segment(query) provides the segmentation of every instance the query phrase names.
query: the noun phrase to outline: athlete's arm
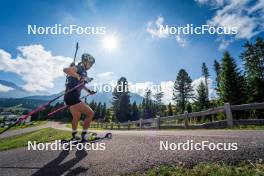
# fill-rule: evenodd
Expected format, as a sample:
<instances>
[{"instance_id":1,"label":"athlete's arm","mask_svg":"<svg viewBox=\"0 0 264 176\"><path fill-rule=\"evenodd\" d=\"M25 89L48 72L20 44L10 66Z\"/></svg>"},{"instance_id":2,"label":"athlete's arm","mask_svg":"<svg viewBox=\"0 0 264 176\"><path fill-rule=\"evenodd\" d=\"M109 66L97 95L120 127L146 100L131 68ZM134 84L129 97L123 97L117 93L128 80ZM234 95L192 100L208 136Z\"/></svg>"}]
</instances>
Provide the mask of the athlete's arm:
<instances>
[{"instance_id":1,"label":"athlete's arm","mask_svg":"<svg viewBox=\"0 0 264 176\"><path fill-rule=\"evenodd\" d=\"M72 67L65 68L63 69L64 73L65 73L70 76L74 77L79 80L81 79L81 77L77 72L77 68L74 66Z\"/></svg>"}]
</instances>

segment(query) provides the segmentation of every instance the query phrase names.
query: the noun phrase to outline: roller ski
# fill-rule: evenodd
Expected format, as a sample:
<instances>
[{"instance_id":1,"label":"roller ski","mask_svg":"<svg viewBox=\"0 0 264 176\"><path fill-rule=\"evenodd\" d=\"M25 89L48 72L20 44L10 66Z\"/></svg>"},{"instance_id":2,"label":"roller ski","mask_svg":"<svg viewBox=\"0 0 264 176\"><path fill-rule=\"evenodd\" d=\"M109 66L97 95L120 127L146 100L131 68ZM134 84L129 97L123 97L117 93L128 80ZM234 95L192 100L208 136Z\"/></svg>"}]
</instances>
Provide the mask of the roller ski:
<instances>
[{"instance_id":1,"label":"roller ski","mask_svg":"<svg viewBox=\"0 0 264 176\"><path fill-rule=\"evenodd\" d=\"M89 137L85 138L86 137L81 137L77 136L68 140L66 139L61 140L62 145L63 144L68 143L76 144L75 145L79 143L93 143L101 141L105 139L112 139L112 133L107 133L103 135L99 135L96 133L91 133L90 132Z\"/></svg>"}]
</instances>

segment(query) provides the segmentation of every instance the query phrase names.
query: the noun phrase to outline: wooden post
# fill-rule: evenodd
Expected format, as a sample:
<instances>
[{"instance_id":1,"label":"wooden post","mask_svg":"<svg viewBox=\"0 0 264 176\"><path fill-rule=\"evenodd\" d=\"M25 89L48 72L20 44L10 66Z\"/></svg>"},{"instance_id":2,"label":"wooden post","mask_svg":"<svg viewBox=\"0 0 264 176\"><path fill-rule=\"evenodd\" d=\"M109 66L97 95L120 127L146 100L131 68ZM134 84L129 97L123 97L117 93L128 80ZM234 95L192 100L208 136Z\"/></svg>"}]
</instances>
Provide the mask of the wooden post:
<instances>
[{"instance_id":1,"label":"wooden post","mask_svg":"<svg viewBox=\"0 0 264 176\"><path fill-rule=\"evenodd\" d=\"M118 124L118 129L120 129L120 121Z\"/></svg>"},{"instance_id":2,"label":"wooden post","mask_svg":"<svg viewBox=\"0 0 264 176\"><path fill-rule=\"evenodd\" d=\"M184 124L185 128L188 128L188 111L184 111Z\"/></svg>"},{"instance_id":3,"label":"wooden post","mask_svg":"<svg viewBox=\"0 0 264 176\"><path fill-rule=\"evenodd\" d=\"M229 126L230 128L233 127L233 117L231 108L230 103L225 103L224 106L225 113L226 115L228 128Z\"/></svg>"},{"instance_id":4,"label":"wooden post","mask_svg":"<svg viewBox=\"0 0 264 176\"><path fill-rule=\"evenodd\" d=\"M106 123L105 126L106 130L108 126L108 123Z\"/></svg>"},{"instance_id":5,"label":"wooden post","mask_svg":"<svg viewBox=\"0 0 264 176\"><path fill-rule=\"evenodd\" d=\"M130 119L128 122L128 131L130 128Z\"/></svg>"},{"instance_id":6,"label":"wooden post","mask_svg":"<svg viewBox=\"0 0 264 176\"><path fill-rule=\"evenodd\" d=\"M139 125L141 130L143 126L141 125L143 125L142 122L142 118L139 119Z\"/></svg>"},{"instance_id":7,"label":"wooden post","mask_svg":"<svg viewBox=\"0 0 264 176\"><path fill-rule=\"evenodd\" d=\"M156 118L156 127L159 131L160 127L160 116L157 115Z\"/></svg>"},{"instance_id":8,"label":"wooden post","mask_svg":"<svg viewBox=\"0 0 264 176\"><path fill-rule=\"evenodd\" d=\"M111 123L111 130L113 130L113 123Z\"/></svg>"}]
</instances>

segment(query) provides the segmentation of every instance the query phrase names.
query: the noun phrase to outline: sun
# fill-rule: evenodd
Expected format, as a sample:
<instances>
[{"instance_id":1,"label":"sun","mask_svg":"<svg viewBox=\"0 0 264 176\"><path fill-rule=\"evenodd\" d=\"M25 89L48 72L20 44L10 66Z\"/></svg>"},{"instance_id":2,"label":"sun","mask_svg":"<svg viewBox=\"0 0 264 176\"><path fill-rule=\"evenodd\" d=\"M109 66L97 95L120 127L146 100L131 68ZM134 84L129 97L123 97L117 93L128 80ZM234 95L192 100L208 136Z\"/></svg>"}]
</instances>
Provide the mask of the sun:
<instances>
[{"instance_id":1,"label":"sun","mask_svg":"<svg viewBox=\"0 0 264 176\"><path fill-rule=\"evenodd\" d=\"M111 50L116 50L118 46L118 42L117 37L113 36L106 36L103 40L103 46L105 49L109 50L113 51Z\"/></svg>"}]
</instances>

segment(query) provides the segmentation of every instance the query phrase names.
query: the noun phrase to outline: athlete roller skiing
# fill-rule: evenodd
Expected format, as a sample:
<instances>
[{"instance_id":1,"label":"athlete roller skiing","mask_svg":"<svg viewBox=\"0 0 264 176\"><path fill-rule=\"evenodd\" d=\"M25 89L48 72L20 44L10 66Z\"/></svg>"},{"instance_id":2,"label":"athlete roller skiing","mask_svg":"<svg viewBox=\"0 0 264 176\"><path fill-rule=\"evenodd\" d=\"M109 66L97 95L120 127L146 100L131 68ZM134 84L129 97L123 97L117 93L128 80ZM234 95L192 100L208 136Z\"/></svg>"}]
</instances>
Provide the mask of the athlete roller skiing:
<instances>
[{"instance_id":1,"label":"athlete roller skiing","mask_svg":"<svg viewBox=\"0 0 264 176\"><path fill-rule=\"evenodd\" d=\"M85 116L85 119L83 125L83 130L81 134L81 141L85 142L88 140L89 136L88 129L94 115L94 111L85 103L81 101L80 97L82 88L83 89L85 89L88 93L92 94L96 93L83 86L79 88L74 90L67 94L65 94L64 99L65 103L69 106L70 111L72 115L72 139L78 139L77 133L78 123L82 114L86 115ZM95 60L93 56L89 54L85 53L81 56L81 62L76 65L72 65L68 68L64 68L63 71L67 74L66 87L66 91L69 90L82 83L86 83L91 81L93 79L87 77L87 70L88 70L92 67L95 62Z\"/></svg>"}]
</instances>

